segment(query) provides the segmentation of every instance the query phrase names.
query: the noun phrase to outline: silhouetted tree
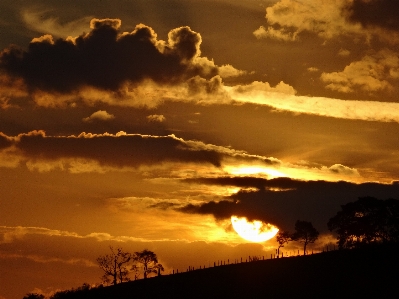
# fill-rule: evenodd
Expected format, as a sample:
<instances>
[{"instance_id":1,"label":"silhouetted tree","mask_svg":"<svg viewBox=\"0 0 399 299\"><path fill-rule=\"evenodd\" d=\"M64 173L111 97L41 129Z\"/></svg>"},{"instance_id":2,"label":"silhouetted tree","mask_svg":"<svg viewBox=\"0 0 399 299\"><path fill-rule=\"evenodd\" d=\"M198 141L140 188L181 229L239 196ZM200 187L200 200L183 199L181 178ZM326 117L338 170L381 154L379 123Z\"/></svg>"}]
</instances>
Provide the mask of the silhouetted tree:
<instances>
[{"instance_id":1,"label":"silhouetted tree","mask_svg":"<svg viewBox=\"0 0 399 299\"><path fill-rule=\"evenodd\" d=\"M128 276L129 272L136 266L134 265L129 268L129 264L133 261L133 257L131 253L125 252L120 248L115 249L110 246L111 254L103 256L98 257L97 260L100 268L104 271L103 280L106 283L110 283L112 278L112 284L114 285L130 280Z\"/></svg>"},{"instance_id":2,"label":"silhouetted tree","mask_svg":"<svg viewBox=\"0 0 399 299\"><path fill-rule=\"evenodd\" d=\"M298 241L304 244L304 255L306 255L306 248L308 244L313 243L318 239L319 233L313 226L311 222L297 220L295 224L295 231L292 236L292 240L297 241Z\"/></svg>"},{"instance_id":3,"label":"silhouetted tree","mask_svg":"<svg viewBox=\"0 0 399 299\"><path fill-rule=\"evenodd\" d=\"M287 243L292 240L292 234L286 231L282 231L280 229L276 236L276 239L279 245L277 251L277 256L279 256L279 249L285 246L283 245L286 243Z\"/></svg>"},{"instance_id":4,"label":"silhouetted tree","mask_svg":"<svg viewBox=\"0 0 399 299\"><path fill-rule=\"evenodd\" d=\"M30 293L26 294L23 298L24 299L44 299L45 297L44 295L36 293Z\"/></svg>"},{"instance_id":5,"label":"silhouetted tree","mask_svg":"<svg viewBox=\"0 0 399 299\"><path fill-rule=\"evenodd\" d=\"M329 220L327 224L330 231L334 231L338 234L337 238L337 242L340 249L345 248L354 248L373 243L390 243L399 242L399 201L394 199L381 200L371 197L363 197L354 202L351 202L341 206L341 210L333 217Z\"/></svg>"},{"instance_id":6,"label":"silhouetted tree","mask_svg":"<svg viewBox=\"0 0 399 299\"><path fill-rule=\"evenodd\" d=\"M135 252L135 258L134 256L135 261L143 265L143 271L144 279L145 279L152 273L156 274L161 272L159 271L164 271L164 269L162 265L158 263L158 259L155 253L146 249L143 249L145 250L139 252Z\"/></svg>"}]
</instances>

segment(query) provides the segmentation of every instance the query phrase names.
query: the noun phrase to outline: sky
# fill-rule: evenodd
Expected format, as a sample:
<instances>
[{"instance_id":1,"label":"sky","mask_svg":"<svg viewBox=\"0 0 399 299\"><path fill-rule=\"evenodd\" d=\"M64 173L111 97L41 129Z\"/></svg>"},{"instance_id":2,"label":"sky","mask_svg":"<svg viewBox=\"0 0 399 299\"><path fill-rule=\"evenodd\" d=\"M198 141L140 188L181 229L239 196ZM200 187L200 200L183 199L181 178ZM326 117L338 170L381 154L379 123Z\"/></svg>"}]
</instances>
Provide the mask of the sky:
<instances>
[{"instance_id":1,"label":"sky","mask_svg":"<svg viewBox=\"0 0 399 299\"><path fill-rule=\"evenodd\" d=\"M48 294L86 284L100 283L102 274L96 263L96 257L109 253L109 245L131 252L147 249L154 251L168 274L177 269L212 265L214 261L253 256L271 257L278 245L274 239L261 243L247 242L233 230L230 219L233 215L272 224L282 230L294 231L295 220L310 221L320 233L320 239L309 248L317 252L336 241L326 223L340 210L340 206L368 195L381 199L397 198L399 191L399 49L398 2L393 0L129 0L36 1L2 0L0 7L0 299L17 299L29 292ZM289 255L301 248L301 244L291 242L282 249Z\"/></svg>"}]
</instances>

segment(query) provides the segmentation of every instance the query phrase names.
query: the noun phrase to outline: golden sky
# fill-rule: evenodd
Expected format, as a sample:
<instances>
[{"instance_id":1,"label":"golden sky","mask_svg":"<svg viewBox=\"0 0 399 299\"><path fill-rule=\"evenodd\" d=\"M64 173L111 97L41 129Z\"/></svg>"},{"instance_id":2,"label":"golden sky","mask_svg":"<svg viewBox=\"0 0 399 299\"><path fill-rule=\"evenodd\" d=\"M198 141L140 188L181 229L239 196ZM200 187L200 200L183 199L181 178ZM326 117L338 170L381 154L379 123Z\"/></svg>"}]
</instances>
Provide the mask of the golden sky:
<instances>
[{"instance_id":1,"label":"golden sky","mask_svg":"<svg viewBox=\"0 0 399 299\"><path fill-rule=\"evenodd\" d=\"M321 234L320 240L311 249L318 250L333 240L325 223L346 203L367 195L383 199L396 198L399 190L399 50L398 2L391 0L195 0L77 1L49 0L19 1L3 0L0 7L0 299L16 299L31 291L50 294L55 291L100 282L101 273L95 258L106 253L110 245L134 252L147 248L156 252L167 272L211 264L218 260L232 260L254 255L269 257L276 249L276 242L252 243L241 238L232 228L230 219L233 215L272 224L283 230L293 230L296 219L311 221ZM285 248L288 252L297 250L301 245L291 244Z\"/></svg>"}]
</instances>

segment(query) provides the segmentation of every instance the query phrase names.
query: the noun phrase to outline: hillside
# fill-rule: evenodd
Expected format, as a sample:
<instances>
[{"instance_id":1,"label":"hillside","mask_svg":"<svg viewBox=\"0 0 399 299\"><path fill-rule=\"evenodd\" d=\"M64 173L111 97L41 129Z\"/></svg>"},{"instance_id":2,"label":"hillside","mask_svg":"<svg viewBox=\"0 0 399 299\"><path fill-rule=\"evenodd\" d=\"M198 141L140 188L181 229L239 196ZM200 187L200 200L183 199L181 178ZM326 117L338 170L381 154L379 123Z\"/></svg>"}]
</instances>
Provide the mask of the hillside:
<instances>
[{"instance_id":1,"label":"hillside","mask_svg":"<svg viewBox=\"0 0 399 299\"><path fill-rule=\"evenodd\" d=\"M74 294L73 298L121 298L221 298L302 298L399 298L399 246L380 246L375 248L335 251L312 255L277 259L222 266L200 270L129 282L115 286L101 288Z\"/></svg>"}]
</instances>

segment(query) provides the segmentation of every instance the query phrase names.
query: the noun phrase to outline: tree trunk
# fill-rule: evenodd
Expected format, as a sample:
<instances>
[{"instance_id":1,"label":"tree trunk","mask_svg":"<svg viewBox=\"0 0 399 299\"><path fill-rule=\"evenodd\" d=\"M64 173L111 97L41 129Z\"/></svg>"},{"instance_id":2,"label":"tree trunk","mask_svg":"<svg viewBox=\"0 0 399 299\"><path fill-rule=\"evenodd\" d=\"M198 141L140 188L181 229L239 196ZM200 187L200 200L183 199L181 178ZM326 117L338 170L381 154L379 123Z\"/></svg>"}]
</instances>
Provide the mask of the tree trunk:
<instances>
[{"instance_id":1,"label":"tree trunk","mask_svg":"<svg viewBox=\"0 0 399 299\"><path fill-rule=\"evenodd\" d=\"M116 285L117 283L117 261L115 256L114 261L114 267L113 271L114 269L113 278L113 285Z\"/></svg>"}]
</instances>

